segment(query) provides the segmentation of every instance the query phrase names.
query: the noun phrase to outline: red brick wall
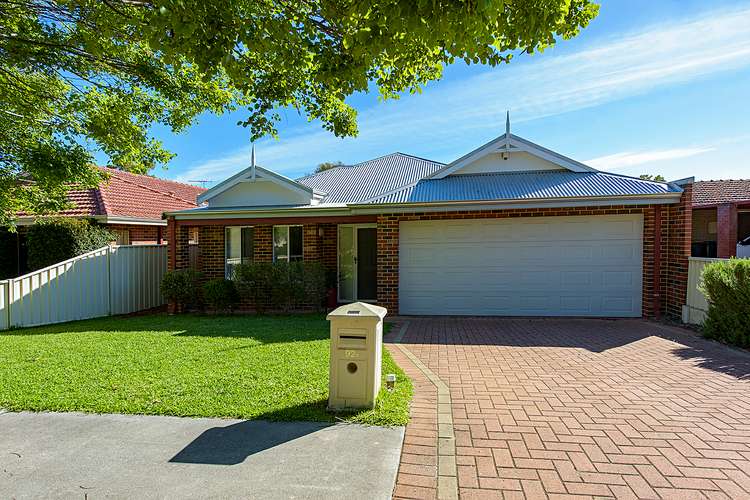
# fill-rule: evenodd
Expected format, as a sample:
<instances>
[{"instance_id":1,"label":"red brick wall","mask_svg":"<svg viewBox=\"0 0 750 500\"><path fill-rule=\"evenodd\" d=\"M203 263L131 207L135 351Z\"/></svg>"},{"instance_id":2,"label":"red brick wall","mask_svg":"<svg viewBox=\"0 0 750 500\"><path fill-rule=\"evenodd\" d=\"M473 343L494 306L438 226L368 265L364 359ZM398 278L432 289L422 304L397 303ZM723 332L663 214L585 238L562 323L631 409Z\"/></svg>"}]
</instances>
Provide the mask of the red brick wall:
<instances>
[{"instance_id":1,"label":"red brick wall","mask_svg":"<svg viewBox=\"0 0 750 500\"><path fill-rule=\"evenodd\" d=\"M162 232L162 242L166 241L166 227L162 226L126 224L109 224L105 225L110 229L119 231L126 230L129 232L130 244L136 245L139 244L157 244L158 242L159 228Z\"/></svg>"},{"instance_id":2,"label":"red brick wall","mask_svg":"<svg viewBox=\"0 0 750 500\"><path fill-rule=\"evenodd\" d=\"M737 224L738 220L737 205L730 203L722 204L717 207L717 258L728 258L736 256L736 247L738 239L738 231Z\"/></svg>"},{"instance_id":3,"label":"red brick wall","mask_svg":"<svg viewBox=\"0 0 750 500\"><path fill-rule=\"evenodd\" d=\"M469 211L446 213L424 213L383 215L378 217L378 304L387 308L391 314L398 314L399 222L413 220L468 219L486 218L634 214L643 214L643 295L642 312L644 317L651 318L656 316L655 305L660 302L654 296L654 241L654 205L638 205L632 206L614 205L599 207L545 208ZM662 208L660 285L662 297L660 310L674 316L679 316L685 297L687 277L687 258L690 252L691 212L692 189L688 186L679 204Z\"/></svg>"}]
</instances>

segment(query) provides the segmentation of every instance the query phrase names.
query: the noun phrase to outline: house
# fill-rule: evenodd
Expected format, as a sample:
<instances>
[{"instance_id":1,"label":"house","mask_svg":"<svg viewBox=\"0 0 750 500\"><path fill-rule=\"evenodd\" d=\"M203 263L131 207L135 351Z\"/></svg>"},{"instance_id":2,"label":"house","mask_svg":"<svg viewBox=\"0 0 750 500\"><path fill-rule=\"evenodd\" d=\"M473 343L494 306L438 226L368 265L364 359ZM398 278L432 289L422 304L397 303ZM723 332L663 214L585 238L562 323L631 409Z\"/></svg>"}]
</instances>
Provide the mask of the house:
<instances>
[{"instance_id":1,"label":"house","mask_svg":"<svg viewBox=\"0 0 750 500\"><path fill-rule=\"evenodd\" d=\"M738 243L750 237L750 179L743 180L721 180L699 181L694 184L693 201L693 214L692 255L696 257L711 257L728 258L737 255ZM744 256L750 256L750 251L746 254L740 246L740 253Z\"/></svg>"},{"instance_id":2,"label":"house","mask_svg":"<svg viewBox=\"0 0 750 500\"><path fill-rule=\"evenodd\" d=\"M398 153L292 180L255 164L199 195L200 208L167 212L170 269L189 267L189 235L198 228L201 256L196 266L209 278L232 276L233 266L242 261L318 260L338 276L338 301L371 301L388 308L392 315L475 315L657 317L663 314L679 316L685 300L687 261L690 251L692 179L663 183L602 172L510 133L508 126L506 133L448 164Z\"/></svg>"},{"instance_id":3,"label":"house","mask_svg":"<svg viewBox=\"0 0 750 500\"><path fill-rule=\"evenodd\" d=\"M55 214L59 216L87 219L106 226L117 234L116 244L161 244L165 242L166 221L161 217L164 211L194 208L198 206L197 198L205 189L187 184L158 178L146 175L138 175L111 168L99 167L109 175L109 179L96 188L90 189L72 189L67 196L73 207ZM4 236L2 248L3 257L14 261L10 266L12 275L16 276L27 272L25 245L25 228L33 223L38 218L21 214L16 221L18 228L17 233Z\"/></svg>"}]
</instances>

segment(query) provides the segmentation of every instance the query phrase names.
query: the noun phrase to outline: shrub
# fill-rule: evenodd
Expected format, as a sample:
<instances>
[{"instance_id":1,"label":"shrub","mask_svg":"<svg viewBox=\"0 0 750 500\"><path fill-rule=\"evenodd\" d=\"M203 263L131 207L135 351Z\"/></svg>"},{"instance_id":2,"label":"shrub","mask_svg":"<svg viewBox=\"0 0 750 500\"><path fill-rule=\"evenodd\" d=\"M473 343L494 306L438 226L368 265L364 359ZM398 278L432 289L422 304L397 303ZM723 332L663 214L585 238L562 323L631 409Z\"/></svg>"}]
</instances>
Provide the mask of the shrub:
<instances>
[{"instance_id":1,"label":"shrub","mask_svg":"<svg viewBox=\"0 0 750 500\"><path fill-rule=\"evenodd\" d=\"M203 297L207 304L211 306L214 310L221 311L227 311L233 309L239 301L239 295L233 281L222 278L217 278L206 282L203 286Z\"/></svg>"},{"instance_id":2,"label":"shrub","mask_svg":"<svg viewBox=\"0 0 750 500\"><path fill-rule=\"evenodd\" d=\"M30 271L40 269L105 246L116 239L115 235L105 227L94 224L84 220L68 218L56 218L39 220L29 228L27 237L28 259L28 264Z\"/></svg>"},{"instance_id":3,"label":"shrub","mask_svg":"<svg viewBox=\"0 0 750 500\"><path fill-rule=\"evenodd\" d=\"M703 327L706 336L745 348L750 347L750 259L729 259L731 260L711 263L704 268L700 286L701 291L706 295L709 303L709 309Z\"/></svg>"},{"instance_id":4,"label":"shrub","mask_svg":"<svg viewBox=\"0 0 750 500\"><path fill-rule=\"evenodd\" d=\"M258 312L263 314L267 307L277 311L287 311L293 308L300 308L307 305L312 305L318 309L322 306L326 292L326 274L322 264L314 262L294 262L278 261L274 263L251 263L235 266L234 277L238 290L243 295L252 299Z\"/></svg>"},{"instance_id":5,"label":"shrub","mask_svg":"<svg viewBox=\"0 0 750 500\"><path fill-rule=\"evenodd\" d=\"M273 269L273 264L262 262L253 262L255 263L240 264L234 267L234 281L239 292L242 296L249 297L253 302L258 313L264 313L269 302L268 295L268 291L271 285L271 277Z\"/></svg>"},{"instance_id":6,"label":"shrub","mask_svg":"<svg viewBox=\"0 0 750 500\"><path fill-rule=\"evenodd\" d=\"M18 234L10 232L6 229L0 229L0 257L0 280L11 278L18 276Z\"/></svg>"},{"instance_id":7,"label":"shrub","mask_svg":"<svg viewBox=\"0 0 750 500\"><path fill-rule=\"evenodd\" d=\"M171 270L166 272L162 281L160 288L165 299L170 302L174 301L185 309L199 307L201 302L201 289L200 282L202 274L191 269L182 269L180 270Z\"/></svg>"}]
</instances>

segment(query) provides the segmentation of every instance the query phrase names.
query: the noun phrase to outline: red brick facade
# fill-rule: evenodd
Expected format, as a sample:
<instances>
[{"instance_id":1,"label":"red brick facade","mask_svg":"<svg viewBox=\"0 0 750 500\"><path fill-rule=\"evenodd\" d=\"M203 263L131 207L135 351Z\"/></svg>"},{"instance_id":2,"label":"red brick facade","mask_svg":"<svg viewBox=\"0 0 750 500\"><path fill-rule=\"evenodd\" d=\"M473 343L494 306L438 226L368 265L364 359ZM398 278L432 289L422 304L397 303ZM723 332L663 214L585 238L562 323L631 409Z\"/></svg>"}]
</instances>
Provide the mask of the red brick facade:
<instances>
[{"instance_id":1,"label":"red brick facade","mask_svg":"<svg viewBox=\"0 0 750 500\"><path fill-rule=\"evenodd\" d=\"M399 225L400 221L493 218L594 215L643 214L643 292L642 315L647 318L653 318L663 314L679 317L685 300L687 281L687 259L690 254L691 224L691 187L687 186L679 204L658 206L661 213L660 236L660 262L656 269L659 275L659 282L655 281L655 243L656 239L655 228L656 205L638 205L630 206L618 205L595 207L547 208L469 211L442 213L389 214L378 217L378 303L386 308L393 314L398 314L399 261Z\"/></svg>"},{"instance_id":2,"label":"red brick facade","mask_svg":"<svg viewBox=\"0 0 750 500\"><path fill-rule=\"evenodd\" d=\"M106 224L107 228L114 231L128 231L128 236L129 244L135 245L150 244L163 244L166 240L166 227L153 225L119 224Z\"/></svg>"},{"instance_id":3,"label":"red brick facade","mask_svg":"<svg viewBox=\"0 0 750 500\"><path fill-rule=\"evenodd\" d=\"M653 318L663 315L679 317L685 300L687 281L687 259L690 254L691 234L691 208L692 186L688 184L679 203L671 205L615 205L594 207L540 208L429 213L390 214L377 216L377 243L378 247L377 294L378 303L387 308L391 314L398 314L399 266L399 225L400 221L456 219L631 214L641 214L643 218L643 293L642 312L644 317ZM303 224L303 254L305 260L322 262L328 270L335 271L337 264L337 224L321 218L319 222ZM224 225L203 225L200 229L200 260L199 269L209 278L224 276ZM251 219L235 223L253 225L255 260L270 262L273 256L272 235L273 224L253 224ZM177 242L175 246L176 261L173 268L185 268L188 263L188 228L182 223L176 227Z\"/></svg>"}]
</instances>

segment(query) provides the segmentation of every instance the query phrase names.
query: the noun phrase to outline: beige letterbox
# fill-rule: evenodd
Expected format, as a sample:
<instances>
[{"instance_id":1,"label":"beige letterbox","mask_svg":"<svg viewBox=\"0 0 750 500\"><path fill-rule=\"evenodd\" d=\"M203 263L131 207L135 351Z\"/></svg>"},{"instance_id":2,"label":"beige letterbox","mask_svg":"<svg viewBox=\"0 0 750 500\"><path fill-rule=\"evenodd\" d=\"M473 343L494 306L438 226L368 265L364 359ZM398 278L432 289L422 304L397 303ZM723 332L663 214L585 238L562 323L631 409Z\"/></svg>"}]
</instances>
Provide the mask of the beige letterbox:
<instances>
[{"instance_id":1,"label":"beige letterbox","mask_svg":"<svg viewBox=\"0 0 750 500\"><path fill-rule=\"evenodd\" d=\"M362 408L373 408L381 385L381 368L383 319L388 312L385 308L360 302L338 307L326 317L330 321L331 337L331 345L329 379L329 409Z\"/></svg>"}]
</instances>

